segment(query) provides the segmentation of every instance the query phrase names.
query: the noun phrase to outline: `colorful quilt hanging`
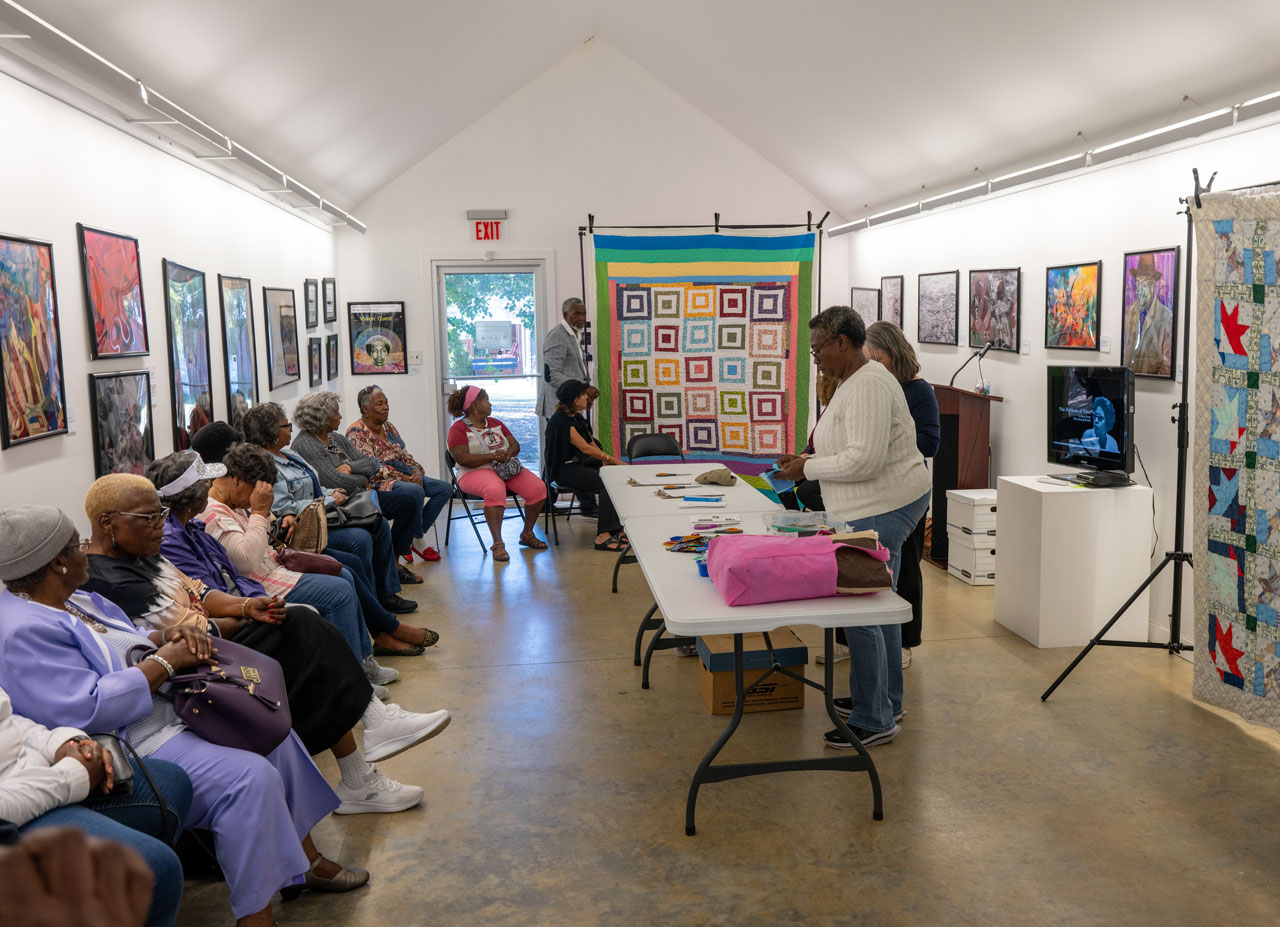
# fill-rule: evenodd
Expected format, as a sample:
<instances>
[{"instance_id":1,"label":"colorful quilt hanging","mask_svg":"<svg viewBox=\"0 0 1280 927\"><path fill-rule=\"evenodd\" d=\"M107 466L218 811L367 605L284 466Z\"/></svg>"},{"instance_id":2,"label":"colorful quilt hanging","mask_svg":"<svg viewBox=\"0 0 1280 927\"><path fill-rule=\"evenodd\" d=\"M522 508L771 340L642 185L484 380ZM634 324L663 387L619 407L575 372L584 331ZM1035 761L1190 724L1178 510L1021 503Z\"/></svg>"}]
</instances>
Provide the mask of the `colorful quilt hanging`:
<instances>
[{"instance_id":1,"label":"colorful quilt hanging","mask_svg":"<svg viewBox=\"0 0 1280 927\"><path fill-rule=\"evenodd\" d=\"M598 356L598 436L609 452L622 455L633 435L658 432L674 436L688 460L725 464L742 474L760 474L781 454L803 448L808 438L810 358L808 321L813 312L816 234L734 234L678 234L593 235Z\"/></svg>"}]
</instances>

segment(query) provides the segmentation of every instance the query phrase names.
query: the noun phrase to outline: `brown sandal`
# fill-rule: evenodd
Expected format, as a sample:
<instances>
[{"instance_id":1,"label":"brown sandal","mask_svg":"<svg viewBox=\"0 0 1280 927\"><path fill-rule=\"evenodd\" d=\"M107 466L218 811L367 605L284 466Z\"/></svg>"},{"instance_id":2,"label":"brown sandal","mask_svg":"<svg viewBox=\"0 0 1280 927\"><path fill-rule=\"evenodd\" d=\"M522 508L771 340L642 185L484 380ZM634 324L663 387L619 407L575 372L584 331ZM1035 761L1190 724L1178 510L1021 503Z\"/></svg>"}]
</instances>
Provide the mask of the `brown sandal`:
<instances>
[{"instance_id":1,"label":"brown sandal","mask_svg":"<svg viewBox=\"0 0 1280 927\"><path fill-rule=\"evenodd\" d=\"M521 533L519 540L520 545L526 547L537 550L545 550L548 546L545 541L537 537L534 532L530 531Z\"/></svg>"},{"instance_id":2,"label":"brown sandal","mask_svg":"<svg viewBox=\"0 0 1280 927\"><path fill-rule=\"evenodd\" d=\"M492 551L495 562L508 562L510 559L503 542L497 542L491 546L490 550Z\"/></svg>"}]
</instances>

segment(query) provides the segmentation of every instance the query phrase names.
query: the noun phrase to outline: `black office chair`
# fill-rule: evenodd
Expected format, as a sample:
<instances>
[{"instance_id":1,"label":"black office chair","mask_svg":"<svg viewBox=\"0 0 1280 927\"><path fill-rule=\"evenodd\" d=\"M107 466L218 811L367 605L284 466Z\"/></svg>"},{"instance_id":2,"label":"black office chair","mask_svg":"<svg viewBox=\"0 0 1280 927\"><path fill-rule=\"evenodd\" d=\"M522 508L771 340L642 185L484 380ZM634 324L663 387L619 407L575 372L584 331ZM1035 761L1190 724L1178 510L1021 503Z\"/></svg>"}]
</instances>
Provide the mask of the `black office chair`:
<instances>
[{"instance_id":1,"label":"black office chair","mask_svg":"<svg viewBox=\"0 0 1280 927\"><path fill-rule=\"evenodd\" d=\"M679 457L682 463L686 461L682 449L678 441L669 434L661 433L647 433L634 435L628 443L626 454L629 461L634 462L637 458L656 457Z\"/></svg>"},{"instance_id":2,"label":"black office chair","mask_svg":"<svg viewBox=\"0 0 1280 927\"><path fill-rule=\"evenodd\" d=\"M456 471L457 462L447 449L444 455L449 469L453 493L449 501L447 524L444 545L448 547L452 521L458 518L466 518L471 525L481 549L487 554L490 548L483 540L478 528L478 523L484 523L483 506L474 512L469 503L473 501L482 501L482 497L464 492L458 485ZM515 501L515 516L523 519L523 510L518 496L512 490L508 490L508 497ZM461 502L463 513L456 516L453 513L455 499ZM504 520L513 516L509 509L503 516Z\"/></svg>"}]
</instances>

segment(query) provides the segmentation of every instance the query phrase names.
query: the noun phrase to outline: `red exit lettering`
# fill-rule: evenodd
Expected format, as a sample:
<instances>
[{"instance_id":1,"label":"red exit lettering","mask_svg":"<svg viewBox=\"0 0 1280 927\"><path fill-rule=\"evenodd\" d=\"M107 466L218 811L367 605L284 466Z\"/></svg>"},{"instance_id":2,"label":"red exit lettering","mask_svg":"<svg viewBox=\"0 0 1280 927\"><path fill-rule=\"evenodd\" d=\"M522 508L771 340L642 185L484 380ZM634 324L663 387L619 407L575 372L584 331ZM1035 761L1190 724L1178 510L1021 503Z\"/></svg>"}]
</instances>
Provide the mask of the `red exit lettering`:
<instances>
[{"instance_id":1,"label":"red exit lettering","mask_svg":"<svg viewBox=\"0 0 1280 927\"><path fill-rule=\"evenodd\" d=\"M482 240L499 240L500 236L500 221L475 221L475 239L479 241Z\"/></svg>"}]
</instances>

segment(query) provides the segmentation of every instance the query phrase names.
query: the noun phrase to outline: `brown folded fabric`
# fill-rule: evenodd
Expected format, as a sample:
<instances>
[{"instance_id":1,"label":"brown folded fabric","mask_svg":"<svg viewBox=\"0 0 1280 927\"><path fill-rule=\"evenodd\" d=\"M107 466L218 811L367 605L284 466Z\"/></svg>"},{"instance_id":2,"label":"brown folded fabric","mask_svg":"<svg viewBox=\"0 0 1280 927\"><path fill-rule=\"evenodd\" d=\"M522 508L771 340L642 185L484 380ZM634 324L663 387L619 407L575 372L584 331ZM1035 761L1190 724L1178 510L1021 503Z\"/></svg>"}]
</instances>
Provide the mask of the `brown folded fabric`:
<instances>
[{"instance_id":1,"label":"brown folded fabric","mask_svg":"<svg viewBox=\"0 0 1280 927\"><path fill-rule=\"evenodd\" d=\"M722 467L699 474L695 479L697 483L706 484L715 484L727 486L731 486L735 484L737 478L734 473L726 467Z\"/></svg>"}]
</instances>

